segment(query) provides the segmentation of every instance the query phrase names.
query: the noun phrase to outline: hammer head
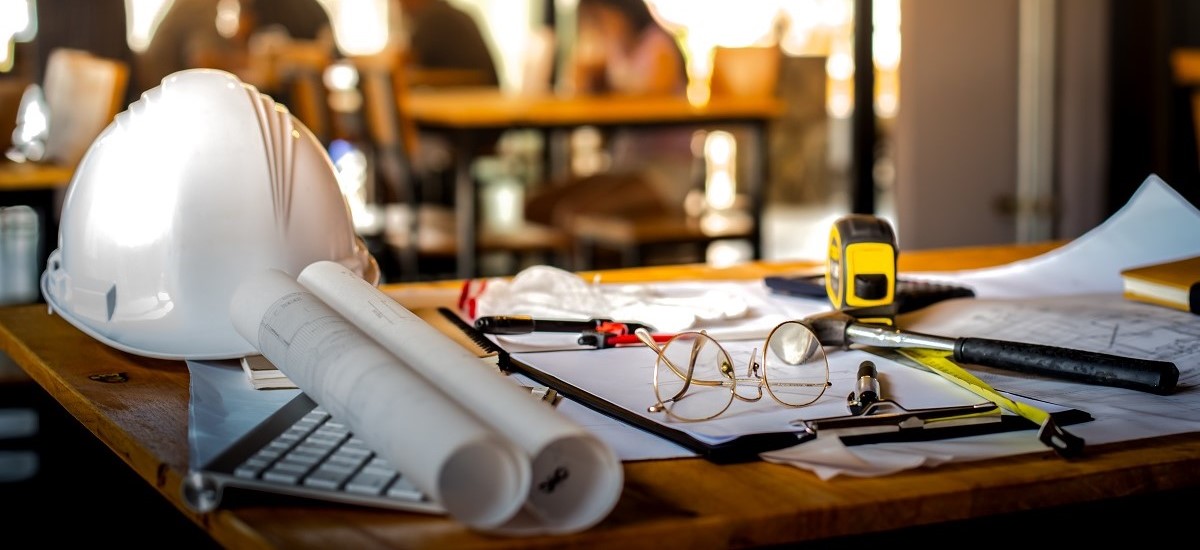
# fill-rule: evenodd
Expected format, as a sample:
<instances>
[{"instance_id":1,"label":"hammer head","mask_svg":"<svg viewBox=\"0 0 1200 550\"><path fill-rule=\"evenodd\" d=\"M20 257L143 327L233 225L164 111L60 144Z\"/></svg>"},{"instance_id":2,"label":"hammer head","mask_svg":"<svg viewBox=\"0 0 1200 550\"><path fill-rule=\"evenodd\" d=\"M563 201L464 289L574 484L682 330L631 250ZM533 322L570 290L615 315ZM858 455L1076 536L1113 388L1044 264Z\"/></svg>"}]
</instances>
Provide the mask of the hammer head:
<instances>
[{"instance_id":1,"label":"hammer head","mask_svg":"<svg viewBox=\"0 0 1200 550\"><path fill-rule=\"evenodd\" d=\"M846 335L847 328L863 319L886 318L891 319L894 315L895 311L892 305L866 308L853 308L842 310L835 310L811 315L804 318L801 322L810 328L823 346L832 346L848 348L851 342Z\"/></svg>"},{"instance_id":2,"label":"hammer head","mask_svg":"<svg viewBox=\"0 0 1200 550\"><path fill-rule=\"evenodd\" d=\"M848 347L849 342L845 335L846 329L856 319L850 315L840 310L834 310L827 312L819 313L805 317L802 321L816 336L818 340L823 346Z\"/></svg>"}]
</instances>

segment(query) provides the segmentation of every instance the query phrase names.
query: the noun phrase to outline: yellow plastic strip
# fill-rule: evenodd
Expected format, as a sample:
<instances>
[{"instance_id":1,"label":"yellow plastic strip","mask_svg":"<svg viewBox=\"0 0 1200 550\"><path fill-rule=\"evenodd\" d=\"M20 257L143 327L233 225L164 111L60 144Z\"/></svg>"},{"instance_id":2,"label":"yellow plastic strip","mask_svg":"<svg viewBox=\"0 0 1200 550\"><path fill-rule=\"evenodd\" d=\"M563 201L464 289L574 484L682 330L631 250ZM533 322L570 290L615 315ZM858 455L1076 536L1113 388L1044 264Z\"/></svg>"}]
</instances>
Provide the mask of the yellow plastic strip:
<instances>
[{"instance_id":1,"label":"yellow plastic strip","mask_svg":"<svg viewBox=\"0 0 1200 550\"><path fill-rule=\"evenodd\" d=\"M951 352L920 348L898 348L896 351L926 367L948 380L994 403L1000 407L1033 422L1039 426L1039 440L1064 456L1073 456L1082 452L1083 440L1068 433L1056 424L1049 413L1035 406L1015 401L1000 394L987 383L971 374L950 359Z\"/></svg>"},{"instance_id":2,"label":"yellow plastic strip","mask_svg":"<svg viewBox=\"0 0 1200 550\"><path fill-rule=\"evenodd\" d=\"M1017 402L1000 394L988 384L970 373L952 361L949 357L951 352L920 348L907 348L896 350L915 361L929 368L938 374L956 384L994 403L998 406L1029 420L1040 426L1051 417L1049 413L1034 406Z\"/></svg>"}]
</instances>

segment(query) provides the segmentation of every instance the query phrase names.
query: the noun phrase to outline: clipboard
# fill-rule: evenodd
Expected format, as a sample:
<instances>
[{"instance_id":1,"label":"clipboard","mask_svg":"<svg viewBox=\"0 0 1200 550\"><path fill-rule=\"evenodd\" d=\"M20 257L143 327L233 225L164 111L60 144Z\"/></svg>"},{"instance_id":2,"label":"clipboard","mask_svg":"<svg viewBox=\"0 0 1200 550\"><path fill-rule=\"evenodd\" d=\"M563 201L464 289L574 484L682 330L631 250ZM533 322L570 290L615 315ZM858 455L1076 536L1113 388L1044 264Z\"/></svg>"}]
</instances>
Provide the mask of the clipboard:
<instances>
[{"instance_id":1,"label":"clipboard","mask_svg":"<svg viewBox=\"0 0 1200 550\"><path fill-rule=\"evenodd\" d=\"M724 464L758 460L760 453L789 447L816 437L802 428L740 435L726 441L711 443L671 424L654 420L599 395L588 389L543 370L524 358L542 356L540 352L509 353L485 334L481 333L450 309L444 307L441 312L482 349L498 355L501 370L519 373L542 385L549 387L566 397L601 413L680 445L715 463ZM841 436L843 443L848 446L889 442L931 441L985 434L1037 429L1038 425L1016 415L1002 415L998 421L992 422ZM1094 418L1087 412L1077 409L1069 409L1046 403L1057 409L1050 414L1059 425L1070 425L1089 421ZM602 353L595 350L580 349L553 353L584 354Z\"/></svg>"}]
</instances>

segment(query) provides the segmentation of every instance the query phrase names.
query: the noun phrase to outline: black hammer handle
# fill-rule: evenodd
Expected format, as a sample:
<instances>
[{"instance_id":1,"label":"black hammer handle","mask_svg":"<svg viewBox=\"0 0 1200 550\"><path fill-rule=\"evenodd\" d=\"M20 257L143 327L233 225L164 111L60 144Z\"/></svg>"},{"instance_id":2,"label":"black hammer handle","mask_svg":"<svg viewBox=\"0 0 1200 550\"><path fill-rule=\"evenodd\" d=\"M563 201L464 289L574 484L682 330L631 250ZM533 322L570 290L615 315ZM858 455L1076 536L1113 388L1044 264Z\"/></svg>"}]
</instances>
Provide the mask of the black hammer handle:
<instances>
[{"instance_id":1,"label":"black hammer handle","mask_svg":"<svg viewBox=\"0 0 1200 550\"><path fill-rule=\"evenodd\" d=\"M1087 383L1132 389L1162 395L1170 394L1175 390L1179 374L1176 365L1170 362L1123 357L1087 351L1034 344L970 337L956 339L953 352L954 359L962 362L1078 381Z\"/></svg>"}]
</instances>

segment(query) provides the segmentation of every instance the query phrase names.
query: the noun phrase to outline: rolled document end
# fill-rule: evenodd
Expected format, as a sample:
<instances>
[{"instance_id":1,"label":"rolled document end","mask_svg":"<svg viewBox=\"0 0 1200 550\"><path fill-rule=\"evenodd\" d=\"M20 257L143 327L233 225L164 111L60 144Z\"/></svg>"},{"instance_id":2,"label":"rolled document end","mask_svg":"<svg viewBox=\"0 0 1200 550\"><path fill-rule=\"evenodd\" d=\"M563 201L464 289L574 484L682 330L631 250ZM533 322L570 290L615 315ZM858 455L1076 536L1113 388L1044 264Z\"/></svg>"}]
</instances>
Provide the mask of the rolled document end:
<instances>
[{"instance_id":1,"label":"rolled document end","mask_svg":"<svg viewBox=\"0 0 1200 550\"><path fill-rule=\"evenodd\" d=\"M449 400L445 394L336 313L287 274L272 270L250 277L237 288L229 308L236 330L305 392L351 430L414 485L440 505L448 515L476 530L489 531L503 525L520 512L530 492L531 476L530 458L521 447L487 429L478 419ZM421 422L423 418L437 418L437 423Z\"/></svg>"},{"instance_id":2,"label":"rolled document end","mask_svg":"<svg viewBox=\"0 0 1200 550\"><path fill-rule=\"evenodd\" d=\"M520 511L525 499L525 494L530 482L530 472L524 456L514 447L502 441L475 441L463 446L446 459L439 473L434 497L442 504L450 515L474 529L487 531L494 530L508 521Z\"/></svg>"},{"instance_id":3,"label":"rolled document end","mask_svg":"<svg viewBox=\"0 0 1200 550\"><path fill-rule=\"evenodd\" d=\"M262 319L275 302L281 297L281 290L295 285L295 279L280 270L270 269L247 279L237 286L230 301L230 311L231 321L236 331L256 349L260 349L259 334Z\"/></svg>"},{"instance_id":4,"label":"rolled document end","mask_svg":"<svg viewBox=\"0 0 1200 550\"><path fill-rule=\"evenodd\" d=\"M527 509L538 518L541 529L551 533L567 533L588 529L606 517L617 504L624 485L622 463L607 445L589 434L582 433L553 441L534 457L532 465L533 475Z\"/></svg>"}]
</instances>

